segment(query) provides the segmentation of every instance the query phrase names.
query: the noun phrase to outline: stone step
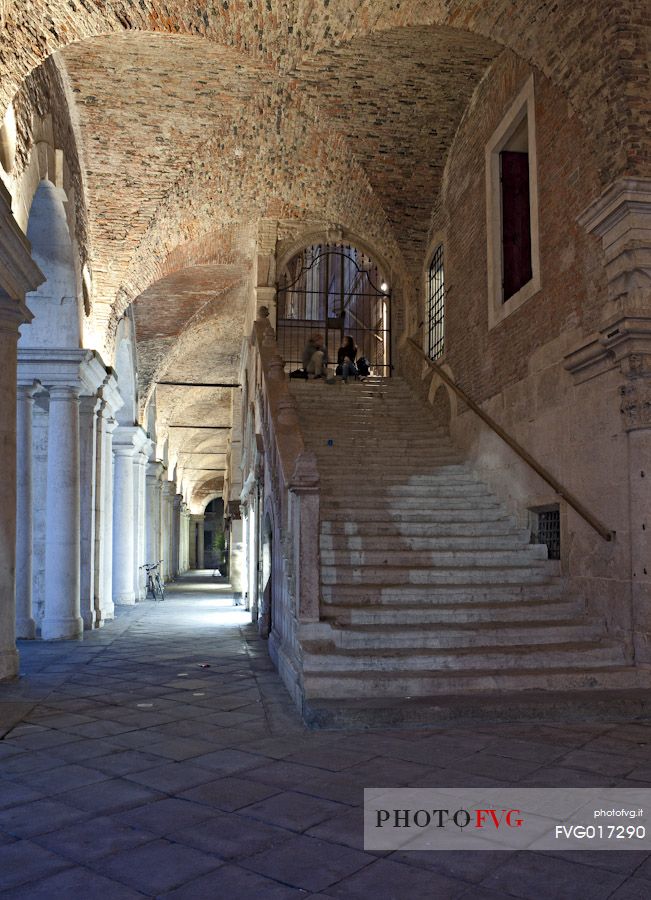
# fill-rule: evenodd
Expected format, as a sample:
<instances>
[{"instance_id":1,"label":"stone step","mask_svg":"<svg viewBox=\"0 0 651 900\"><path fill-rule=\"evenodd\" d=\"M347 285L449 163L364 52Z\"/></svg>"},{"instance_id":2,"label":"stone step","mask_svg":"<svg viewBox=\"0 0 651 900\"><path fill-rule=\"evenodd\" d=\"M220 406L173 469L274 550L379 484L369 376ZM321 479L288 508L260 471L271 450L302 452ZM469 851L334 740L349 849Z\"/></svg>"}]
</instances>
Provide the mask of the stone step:
<instances>
[{"instance_id":1,"label":"stone step","mask_svg":"<svg viewBox=\"0 0 651 900\"><path fill-rule=\"evenodd\" d=\"M354 509L355 521L351 525L366 526L367 522L394 523L422 523L424 527L431 524L440 526L446 523L488 523L492 521L508 521L504 508L500 506L485 507L473 506L456 506L448 508L437 508L434 516L432 510L402 509L391 507L370 507ZM328 506L322 498L321 513L323 523L341 523L349 521L350 509L335 508Z\"/></svg>"},{"instance_id":2,"label":"stone step","mask_svg":"<svg viewBox=\"0 0 651 900\"><path fill-rule=\"evenodd\" d=\"M355 551L366 553L372 551L392 550L429 551L454 550L458 551L489 550L525 550L530 547L528 531L523 529L499 535L491 533L469 536L465 535L421 536L410 536L395 534L369 535L350 535L322 533L320 537L320 546L322 553L328 551L345 553Z\"/></svg>"},{"instance_id":3,"label":"stone step","mask_svg":"<svg viewBox=\"0 0 651 900\"><path fill-rule=\"evenodd\" d=\"M356 692L332 699L319 676L310 676L310 689L323 692L303 702L303 717L309 727L325 729L374 729L408 727L439 727L444 723L462 725L483 723L564 722L579 724L590 722L618 723L651 718L651 693L648 672L631 666L577 670L522 671L517 678L527 688L518 692L507 685L514 680L514 675L497 673L481 678L472 675L454 679L456 694L438 682L433 683L438 693L419 696L409 690L410 678L398 678L396 686L401 695L365 696L359 699ZM476 690L475 684L492 679L494 688Z\"/></svg>"},{"instance_id":4,"label":"stone step","mask_svg":"<svg viewBox=\"0 0 651 900\"><path fill-rule=\"evenodd\" d=\"M415 650L411 648L389 650L325 648L320 642L303 641L303 670L305 675L315 672L337 674L342 672L359 673L430 673L452 670L465 671L487 669L513 671L523 668L544 668L564 667L573 669L607 665L622 665L626 663L623 646L613 641L571 641L540 645L500 645L488 647L443 648L427 650Z\"/></svg>"},{"instance_id":5,"label":"stone step","mask_svg":"<svg viewBox=\"0 0 651 900\"><path fill-rule=\"evenodd\" d=\"M406 475L383 471L378 467L377 480L385 486L392 489L403 486L417 489L444 484L464 485L477 483L477 478L469 471L460 466L457 471L447 471L456 467L441 467L433 472L425 472ZM330 467L324 470L320 470L320 477L322 488L327 487L339 488L343 490L348 486L366 488L366 480L360 485L358 475L350 474L347 470L343 471ZM360 470L367 473L369 469L365 467Z\"/></svg>"},{"instance_id":6,"label":"stone step","mask_svg":"<svg viewBox=\"0 0 651 900\"><path fill-rule=\"evenodd\" d=\"M371 584L321 584L321 596L324 604L343 605L365 609L377 606L421 606L425 608L454 605L472 607L479 604L534 603L560 598L562 591L562 581L552 578L533 585L514 582L495 581L488 584L463 582L435 585L399 584L395 585L383 583Z\"/></svg>"},{"instance_id":7,"label":"stone step","mask_svg":"<svg viewBox=\"0 0 651 900\"><path fill-rule=\"evenodd\" d=\"M351 518L357 519L363 511L374 512L376 517L389 512L413 514L418 513L425 517L436 520L440 510L464 510L505 509L491 493L474 497L455 496L425 497L406 496L398 499L378 498L374 501L372 497L363 497L351 507L351 497L321 496L321 507L325 516L328 511L338 515L343 508Z\"/></svg>"},{"instance_id":8,"label":"stone step","mask_svg":"<svg viewBox=\"0 0 651 900\"><path fill-rule=\"evenodd\" d=\"M494 538L498 541L506 537L516 537L527 541L529 534L528 530L517 528L514 518L506 516L497 519L470 521L439 521L435 522L387 521L366 521L334 520L322 519L321 524L321 537L330 536L331 540L337 538L360 539L385 538L390 535L400 541L404 538L448 538L452 540L480 538Z\"/></svg>"},{"instance_id":9,"label":"stone step","mask_svg":"<svg viewBox=\"0 0 651 900\"><path fill-rule=\"evenodd\" d=\"M331 626L327 623L334 647L343 650L381 651L410 648L414 651L471 648L481 651L493 647L507 647L514 643L534 646L553 645L570 642L578 644L587 641L598 641L603 633L603 624L599 622L590 622L579 619L560 620L495 622L443 623L429 624L417 623L353 625L349 626Z\"/></svg>"},{"instance_id":10,"label":"stone step","mask_svg":"<svg viewBox=\"0 0 651 900\"><path fill-rule=\"evenodd\" d=\"M358 584L376 584L409 585L424 584L431 585L490 584L494 582L530 584L542 583L549 577L543 561L525 566L499 567L468 563L461 565L436 568L411 568L407 566L384 566L380 568L373 566L354 566L321 564L322 585L336 585L341 587Z\"/></svg>"},{"instance_id":11,"label":"stone step","mask_svg":"<svg viewBox=\"0 0 651 900\"><path fill-rule=\"evenodd\" d=\"M535 565L541 560L548 561L547 545L529 544L524 547L512 549L500 550L489 548L462 549L458 550L450 549L412 550L399 547L363 550L321 549L321 563L324 570L334 566L338 570L344 567L373 567L380 566L389 568L402 567L417 568L434 566L438 568L475 567L502 568L502 567Z\"/></svg>"},{"instance_id":12,"label":"stone step","mask_svg":"<svg viewBox=\"0 0 651 900\"><path fill-rule=\"evenodd\" d=\"M349 499L353 489L356 497L365 500L369 497L374 497L385 503L399 503L404 499L429 499L443 497L496 497L480 482L458 483L443 481L439 484L417 485L407 485L403 484L394 486L383 484L378 478L378 483L374 484L366 480L356 486L351 480L345 479L340 485L330 484L322 482L322 494L328 493L332 496L342 495L342 499Z\"/></svg>"},{"instance_id":13,"label":"stone step","mask_svg":"<svg viewBox=\"0 0 651 900\"><path fill-rule=\"evenodd\" d=\"M438 605L431 607L405 604L401 605L351 606L332 604L322 604L323 617L334 624L354 626L361 625L385 625L389 626L412 625L432 625L458 623L471 623L478 624L496 622L520 622L525 616L527 622L557 620L580 616L584 610L581 602L566 600L536 600L528 602L476 603L460 605Z\"/></svg>"}]
</instances>

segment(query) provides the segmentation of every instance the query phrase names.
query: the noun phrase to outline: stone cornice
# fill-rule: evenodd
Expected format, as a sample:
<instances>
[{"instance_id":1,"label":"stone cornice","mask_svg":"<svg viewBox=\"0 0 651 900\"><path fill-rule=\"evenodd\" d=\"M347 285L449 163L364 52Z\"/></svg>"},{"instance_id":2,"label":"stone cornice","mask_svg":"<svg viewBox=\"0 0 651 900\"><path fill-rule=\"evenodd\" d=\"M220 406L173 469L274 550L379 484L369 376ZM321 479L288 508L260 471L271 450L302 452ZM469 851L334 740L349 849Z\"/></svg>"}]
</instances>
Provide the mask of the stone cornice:
<instances>
[{"instance_id":1,"label":"stone cornice","mask_svg":"<svg viewBox=\"0 0 651 900\"><path fill-rule=\"evenodd\" d=\"M578 217L578 223L589 232L601 238L604 256L609 300L618 304L624 313L632 305L648 310L651 293L651 179L620 179L612 185Z\"/></svg>"},{"instance_id":2,"label":"stone cornice","mask_svg":"<svg viewBox=\"0 0 651 900\"><path fill-rule=\"evenodd\" d=\"M139 453L146 445L149 440L146 433L140 426L128 426L120 425L114 432L113 441L114 448L130 449L134 454Z\"/></svg>"},{"instance_id":3,"label":"stone cornice","mask_svg":"<svg viewBox=\"0 0 651 900\"><path fill-rule=\"evenodd\" d=\"M564 367L575 376L578 383L618 367L624 374L633 376L640 373L645 367L651 373L651 316L635 315L623 315L611 321L590 337L581 345L565 356Z\"/></svg>"},{"instance_id":4,"label":"stone cornice","mask_svg":"<svg viewBox=\"0 0 651 900\"><path fill-rule=\"evenodd\" d=\"M29 242L18 225L11 211L11 197L0 182L0 286L14 300L23 301L26 294L37 289L45 280L44 275L31 257L31 248Z\"/></svg>"},{"instance_id":5,"label":"stone cornice","mask_svg":"<svg viewBox=\"0 0 651 900\"><path fill-rule=\"evenodd\" d=\"M31 349L18 348L18 374L21 381L37 380L46 388L61 386L73 386L86 393L93 393L106 375L102 363L95 359L96 355L94 351L81 349L49 349L45 348Z\"/></svg>"},{"instance_id":6,"label":"stone cornice","mask_svg":"<svg viewBox=\"0 0 651 900\"><path fill-rule=\"evenodd\" d=\"M651 214L651 179L621 179L611 185L592 203L580 214L577 221L585 230L600 237L604 237L631 214L636 213Z\"/></svg>"}]
</instances>

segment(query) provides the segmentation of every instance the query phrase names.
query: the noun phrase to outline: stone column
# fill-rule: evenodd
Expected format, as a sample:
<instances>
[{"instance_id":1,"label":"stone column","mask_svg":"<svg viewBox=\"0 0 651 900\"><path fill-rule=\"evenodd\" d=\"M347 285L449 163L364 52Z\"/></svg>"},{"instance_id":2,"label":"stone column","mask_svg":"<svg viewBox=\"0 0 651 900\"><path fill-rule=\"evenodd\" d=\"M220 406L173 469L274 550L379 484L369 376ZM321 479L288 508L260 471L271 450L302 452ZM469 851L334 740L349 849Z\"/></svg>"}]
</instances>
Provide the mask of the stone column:
<instances>
[{"instance_id":1,"label":"stone column","mask_svg":"<svg viewBox=\"0 0 651 900\"><path fill-rule=\"evenodd\" d=\"M173 578L172 564L173 552L173 510L175 487L173 482L165 479L162 485L162 499L163 503L162 510L162 541L163 577L166 582Z\"/></svg>"},{"instance_id":2,"label":"stone column","mask_svg":"<svg viewBox=\"0 0 651 900\"><path fill-rule=\"evenodd\" d=\"M164 464L160 461L153 461L148 463L146 474L146 558L148 562L158 562L162 557L161 549L162 533L163 500L162 496L163 486L161 479L164 471Z\"/></svg>"},{"instance_id":3,"label":"stone column","mask_svg":"<svg viewBox=\"0 0 651 900\"><path fill-rule=\"evenodd\" d=\"M31 258L29 244L12 214L11 197L3 184L0 184L0 453L2 464L2 477L0 481L0 680L15 677L18 673L19 659L15 644L16 592L16 403L18 327L32 320L32 315L24 304L26 293L35 290L45 279Z\"/></svg>"},{"instance_id":4,"label":"stone column","mask_svg":"<svg viewBox=\"0 0 651 900\"><path fill-rule=\"evenodd\" d=\"M114 619L113 584L113 525L114 503L114 471L113 434L118 424L107 409L109 415L103 418L103 470L102 479L104 506L99 539L104 541L101 545L102 564L103 568L102 589L99 601L99 614L101 623Z\"/></svg>"},{"instance_id":5,"label":"stone column","mask_svg":"<svg viewBox=\"0 0 651 900\"><path fill-rule=\"evenodd\" d=\"M134 590L135 579L134 574L135 557L134 546L134 500L135 496L134 481L134 459L137 452L133 442L133 428L118 428L113 441L114 467L113 550L113 600L115 605L133 605L136 601Z\"/></svg>"},{"instance_id":6,"label":"stone column","mask_svg":"<svg viewBox=\"0 0 651 900\"><path fill-rule=\"evenodd\" d=\"M182 494L175 494L173 500L172 541L171 572L173 578L178 577L180 570L180 551L181 529L181 512Z\"/></svg>"},{"instance_id":7,"label":"stone column","mask_svg":"<svg viewBox=\"0 0 651 900\"><path fill-rule=\"evenodd\" d=\"M204 531L205 515L199 515L196 517L197 521L197 569L201 570L205 568L205 550Z\"/></svg>"},{"instance_id":8,"label":"stone column","mask_svg":"<svg viewBox=\"0 0 651 900\"><path fill-rule=\"evenodd\" d=\"M47 520L45 563L45 608L41 631L42 639L77 639L83 635L83 621L80 614L80 483L79 460L79 384L55 384L49 386L50 401L46 500Z\"/></svg>"},{"instance_id":9,"label":"stone column","mask_svg":"<svg viewBox=\"0 0 651 900\"><path fill-rule=\"evenodd\" d=\"M143 566L145 562L146 546L146 472L151 443L146 437L145 432L140 429L137 438L139 446L134 461L134 593L137 600L144 600L146 596L146 581Z\"/></svg>"},{"instance_id":10,"label":"stone column","mask_svg":"<svg viewBox=\"0 0 651 900\"><path fill-rule=\"evenodd\" d=\"M15 568L16 562L16 389L18 325L28 320L17 303L0 291L0 365L0 451L3 469L0 481L0 680L17 676L19 669L19 659L15 644L16 600Z\"/></svg>"},{"instance_id":11,"label":"stone column","mask_svg":"<svg viewBox=\"0 0 651 900\"><path fill-rule=\"evenodd\" d=\"M197 569L197 543L198 537L197 516L193 514L190 518L189 527L189 569Z\"/></svg>"},{"instance_id":12,"label":"stone column","mask_svg":"<svg viewBox=\"0 0 651 900\"><path fill-rule=\"evenodd\" d=\"M96 500L96 489L98 414L102 401L96 396L83 396L80 400L80 561L80 609L85 629L89 630L96 626L97 622L95 604Z\"/></svg>"},{"instance_id":13,"label":"stone column","mask_svg":"<svg viewBox=\"0 0 651 900\"><path fill-rule=\"evenodd\" d=\"M33 398L38 386L33 383L18 386L17 419L17 517L16 562L16 637L32 640L35 636L35 624L32 608L32 561L33 527L32 468L32 419L34 402Z\"/></svg>"},{"instance_id":14,"label":"stone column","mask_svg":"<svg viewBox=\"0 0 651 900\"><path fill-rule=\"evenodd\" d=\"M229 568L229 580L234 592L241 595L244 591L245 575L245 563L243 551L243 523L241 519L232 519L231 524L230 551Z\"/></svg>"}]
</instances>

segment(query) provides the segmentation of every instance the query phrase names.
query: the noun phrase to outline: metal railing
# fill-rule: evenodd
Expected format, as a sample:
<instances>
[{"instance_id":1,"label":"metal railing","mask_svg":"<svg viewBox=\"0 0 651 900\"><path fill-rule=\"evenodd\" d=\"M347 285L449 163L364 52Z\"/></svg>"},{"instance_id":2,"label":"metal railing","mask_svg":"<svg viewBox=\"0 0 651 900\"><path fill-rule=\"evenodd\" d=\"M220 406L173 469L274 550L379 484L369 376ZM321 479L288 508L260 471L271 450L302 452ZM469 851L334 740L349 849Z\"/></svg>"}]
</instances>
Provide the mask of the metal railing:
<instances>
[{"instance_id":1,"label":"metal railing","mask_svg":"<svg viewBox=\"0 0 651 900\"><path fill-rule=\"evenodd\" d=\"M606 541L612 541L616 533L610 530L601 522L569 491L524 448L472 399L466 393L445 371L442 367L428 357L427 355L412 337L408 337L407 341L427 363L430 367L474 413L478 416L525 462L570 506Z\"/></svg>"}]
</instances>

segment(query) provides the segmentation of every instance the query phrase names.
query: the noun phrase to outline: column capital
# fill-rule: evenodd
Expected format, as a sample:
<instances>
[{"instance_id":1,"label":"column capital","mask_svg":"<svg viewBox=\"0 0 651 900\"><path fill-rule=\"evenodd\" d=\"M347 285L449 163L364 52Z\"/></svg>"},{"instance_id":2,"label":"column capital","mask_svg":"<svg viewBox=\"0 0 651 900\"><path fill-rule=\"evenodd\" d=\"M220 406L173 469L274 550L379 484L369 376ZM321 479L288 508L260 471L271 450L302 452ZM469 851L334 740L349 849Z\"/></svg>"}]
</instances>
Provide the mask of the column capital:
<instances>
[{"instance_id":1,"label":"column capital","mask_svg":"<svg viewBox=\"0 0 651 900\"><path fill-rule=\"evenodd\" d=\"M149 481L155 481L160 482L163 474L165 470L165 466L163 462L159 460L150 461L148 463L147 476L146 476Z\"/></svg>"},{"instance_id":2,"label":"column capital","mask_svg":"<svg viewBox=\"0 0 651 900\"><path fill-rule=\"evenodd\" d=\"M110 411L110 415L115 416L116 412L124 406L124 401L119 391L117 379L112 369L108 366L106 369L106 376L99 390L100 395L104 401L107 407Z\"/></svg>"},{"instance_id":3,"label":"column capital","mask_svg":"<svg viewBox=\"0 0 651 900\"><path fill-rule=\"evenodd\" d=\"M59 385L76 387L79 393L94 393L101 383L100 372L106 373L102 365L98 363L95 351L80 349L30 349L18 348L18 369L21 380L39 380L46 389Z\"/></svg>"},{"instance_id":4,"label":"column capital","mask_svg":"<svg viewBox=\"0 0 651 900\"><path fill-rule=\"evenodd\" d=\"M145 431L139 426L132 426L118 425L114 435L114 448L119 447L129 448L133 455L140 454L143 449L148 444L149 439Z\"/></svg>"},{"instance_id":5,"label":"column capital","mask_svg":"<svg viewBox=\"0 0 651 900\"><path fill-rule=\"evenodd\" d=\"M76 402L78 403L80 399L80 385L62 383L64 384L55 384L50 386L48 391L50 403L58 401Z\"/></svg>"},{"instance_id":6,"label":"column capital","mask_svg":"<svg viewBox=\"0 0 651 900\"><path fill-rule=\"evenodd\" d=\"M22 383L19 379L17 387L17 394L18 400L27 400L32 401L35 395L42 390L40 383L36 381Z\"/></svg>"}]
</instances>

